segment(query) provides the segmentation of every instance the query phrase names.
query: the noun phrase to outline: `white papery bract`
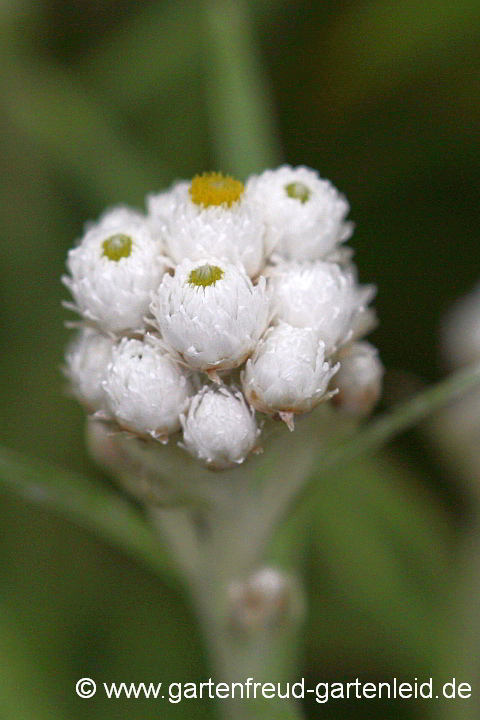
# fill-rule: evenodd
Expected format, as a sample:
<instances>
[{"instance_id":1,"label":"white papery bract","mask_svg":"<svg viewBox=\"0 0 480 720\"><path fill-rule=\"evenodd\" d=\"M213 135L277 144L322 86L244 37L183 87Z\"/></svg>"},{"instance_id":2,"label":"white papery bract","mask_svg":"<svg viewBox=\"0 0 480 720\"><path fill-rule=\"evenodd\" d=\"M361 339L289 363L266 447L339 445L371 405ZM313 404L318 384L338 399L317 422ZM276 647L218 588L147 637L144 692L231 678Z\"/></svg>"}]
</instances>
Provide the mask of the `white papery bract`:
<instances>
[{"instance_id":1,"label":"white papery bract","mask_svg":"<svg viewBox=\"0 0 480 720\"><path fill-rule=\"evenodd\" d=\"M259 217L263 220L266 230L266 246L269 253L273 252L288 260L316 260L322 258L333 249L336 244L349 238L353 231L353 224L344 220L350 208L347 201L328 180L322 180L316 172L305 167L294 168L285 165L275 170L268 170L257 176L252 176L246 183L245 197L254 204Z\"/></svg>"},{"instance_id":2,"label":"white papery bract","mask_svg":"<svg viewBox=\"0 0 480 720\"><path fill-rule=\"evenodd\" d=\"M249 202L243 196L229 207L225 205L213 205L206 207L193 202L190 195L190 182L179 182L169 192L148 196L147 203L150 224L155 234L165 242L166 252L177 264L186 258L195 261L212 255L229 263L241 263L249 276L254 277L260 272L265 262L263 225Z\"/></svg>"},{"instance_id":3,"label":"white papery bract","mask_svg":"<svg viewBox=\"0 0 480 720\"><path fill-rule=\"evenodd\" d=\"M140 214L124 208L117 208L105 214L98 223L88 223L86 234L75 248L69 251L67 265L70 275L64 276L63 281L73 295L76 309L86 321L93 323L106 332L119 333L142 330L144 323L144 317L148 310L152 291L157 289L165 270L161 243L154 239L144 219ZM123 241L125 253L115 257L116 242L120 248ZM112 243L112 259L106 254L105 243Z\"/></svg>"},{"instance_id":4,"label":"white papery bract","mask_svg":"<svg viewBox=\"0 0 480 720\"><path fill-rule=\"evenodd\" d=\"M369 414L377 403L381 394L384 369L379 357L377 349L369 343L364 341L351 343L340 350L337 356L340 365L340 369L333 379L330 388L337 391L333 399L335 404L350 415L362 416Z\"/></svg>"},{"instance_id":5,"label":"white papery bract","mask_svg":"<svg viewBox=\"0 0 480 720\"><path fill-rule=\"evenodd\" d=\"M352 335L357 316L363 311L375 292L372 286L358 286L354 274L348 269L343 269L335 263L318 261L313 263L283 263L273 270L269 279L273 320L277 323L283 321L296 327L311 328L318 332L318 338L324 342L326 353L330 353L347 340Z\"/></svg>"},{"instance_id":6,"label":"white papery bract","mask_svg":"<svg viewBox=\"0 0 480 720\"><path fill-rule=\"evenodd\" d=\"M177 363L160 348L152 343L135 339L123 338L113 350L112 357L104 383L108 410L121 428L143 436L149 436L164 441L173 433L180 429L180 414L193 390L192 384L188 376Z\"/></svg>"},{"instance_id":7,"label":"white papery bract","mask_svg":"<svg viewBox=\"0 0 480 720\"><path fill-rule=\"evenodd\" d=\"M114 341L111 337L90 328L82 328L67 348L65 372L70 381L72 392L85 407L88 412L92 413L105 408L105 392L102 384L106 376L108 366L111 360Z\"/></svg>"},{"instance_id":8,"label":"white papery bract","mask_svg":"<svg viewBox=\"0 0 480 720\"><path fill-rule=\"evenodd\" d=\"M250 355L267 325L269 305L263 276L255 287L242 268L211 257L196 262L185 260L177 266L174 276L165 276L151 307L164 341L192 368L198 370L219 370L237 367ZM222 277L208 286L191 284L190 280L192 272L206 267L215 268L221 272Z\"/></svg>"},{"instance_id":9,"label":"white papery bract","mask_svg":"<svg viewBox=\"0 0 480 720\"><path fill-rule=\"evenodd\" d=\"M282 322L279 326L270 328L259 342L253 355L247 362L242 378L242 384L245 395L251 405L261 412L269 414L282 413L302 413L310 410L324 398L329 383L338 366L332 367L325 359L325 344L318 340L318 333L313 328L297 328Z\"/></svg>"},{"instance_id":10,"label":"white papery bract","mask_svg":"<svg viewBox=\"0 0 480 720\"><path fill-rule=\"evenodd\" d=\"M213 469L223 470L243 462L255 447L259 433L254 416L254 412L250 409L241 393L226 386L205 386L192 399L187 413L181 416L184 444L189 453Z\"/></svg>"}]
</instances>

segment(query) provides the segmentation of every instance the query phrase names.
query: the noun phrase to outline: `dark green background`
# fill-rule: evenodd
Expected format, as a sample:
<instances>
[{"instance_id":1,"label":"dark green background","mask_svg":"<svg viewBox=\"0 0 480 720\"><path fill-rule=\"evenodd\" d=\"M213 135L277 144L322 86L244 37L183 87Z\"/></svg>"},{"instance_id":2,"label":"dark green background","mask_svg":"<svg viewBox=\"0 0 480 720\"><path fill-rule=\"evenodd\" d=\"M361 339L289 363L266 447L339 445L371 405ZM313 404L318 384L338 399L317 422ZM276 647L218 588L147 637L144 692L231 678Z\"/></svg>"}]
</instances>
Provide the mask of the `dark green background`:
<instances>
[{"instance_id":1,"label":"dark green background","mask_svg":"<svg viewBox=\"0 0 480 720\"><path fill-rule=\"evenodd\" d=\"M0 6L0 155L2 159L0 257L0 438L6 446L106 481L89 461L83 446L83 412L65 393L60 368L68 333L62 325L67 316L59 303L68 296L60 284L66 253L87 219L96 218L105 207L124 201L142 207L144 195L204 169L260 171L263 156L252 151L229 159L224 140L225 108L217 98L224 68L202 23L202 3L93 0L9 0ZM479 277L480 101L479 0L364 0L329 3L258 0L249 4L253 36L246 39L243 25L238 25L239 43L264 70L258 98L272 108L283 160L316 168L348 196L357 230L353 239L361 280L377 283L380 324L373 337L388 370L386 404L408 392L411 386L441 377L437 332L443 311ZM366 681L401 673L405 680L432 673L461 529L468 515L468 502L454 478L448 477L425 442L411 435L374 461L368 460L321 488L280 536L272 550L284 563L298 560L312 596L304 672L314 681L361 675ZM214 710L208 703L158 707L156 701L79 701L73 683L82 676L121 681L187 681L208 676L198 631L180 586L170 587L70 523L5 494L0 522L0 717L8 718L210 717ZM438 717L429 703L370 703L309 707L311 717L393 718ZM243 105L232 82L232 108ZM239 51L228 68L234 81ZM224 45L236 47L235 27Z\"/></svg>"}]
</instances>

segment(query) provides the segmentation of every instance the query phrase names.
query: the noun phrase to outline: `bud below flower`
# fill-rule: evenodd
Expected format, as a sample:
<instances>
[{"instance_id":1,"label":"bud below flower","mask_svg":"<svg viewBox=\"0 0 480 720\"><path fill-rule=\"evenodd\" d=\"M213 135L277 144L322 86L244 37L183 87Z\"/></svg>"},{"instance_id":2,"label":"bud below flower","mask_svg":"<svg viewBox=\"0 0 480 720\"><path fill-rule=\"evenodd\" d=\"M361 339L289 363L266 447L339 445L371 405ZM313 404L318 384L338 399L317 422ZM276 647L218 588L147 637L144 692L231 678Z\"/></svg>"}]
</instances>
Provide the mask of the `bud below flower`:
<instances>
[{"instance_id":1,"label":"bud below flower","mask_svg":"<svg viewBox=\"0 0 480 720\"><path fill-rule=\"evenodd\" d=\"M252 356L247 362L242 377L243 390L250 404L261 412L269 414L295 414L309 411L323 399L332 376L338 369L338 365L332 368L325 360L325 344L318 340L318 333L311 328L296 328L283 322L277 326L270 328L258 344Z\"/></svg>"},{"instance_id":2,"label":"bud below flower","mask_svg":"<svg viewBox=\"0 0 480 720\"><path fill-rule=\"evenodd\" d=\"M363 312L366 305L374 295L374 288L370 286L358 286L351 270L343 270L335 263L318 261L314 263L282 263L276 270L272 270L269 283L272 293L271 301L273 318L277 323L283 321L299 328L312 328L317 331L319 339L325 343L325 351L327 356L352 335L358 314Z\"/></svg>"},{"instance_id":3,"label":"bud below flower","mask_svg":"<svg viewBox=\"0 0 480 720\"><path fill-rule=\"evenodd\" d=\"M255 446L259 433L252 410L248 406L242 394L225 386L215 387L204 386L200 392L192 398L187 414L180 416L184 434L184 445L188 452L212 469L221 470L243 463Z\"/></svg>"},{"instance_id":4,"label":"bud below flower","mask_svg":"<svg viewBox=\"0 0 480 720\"><path fill-rule=\"evenodd\" d=\"M180 414L193 390L191 383L185 372L164 351L146 341L125 338L113 349L112 358L104 383L108 409L121 428L139 435L149 436L165 442L169 435L180 429Z\"/></svg>"},{"instance_id":5,"label":"bud below flower","mask_svg":"<svg viewBox=\"0 0 480 720\"><path fill-rule=\"evenodd\" d=\"M470 293L458 299L449 310L443 321L441 338L442 342L442 354L449 367L455 369L480 361L480 282Z\"/></svg>"},{"instance_id":6,"label":"bud below flower","mask_svg":"<svg viewBox=\"0 0 480 720\"><path fill-rule=\"evenodd\" d=\"M369 414L373 409L381 396L384 368L379 358L377 349L367 342L356 342L342 348L337 355L340 365L340 369L333 379L330 388L338 391L333 397L333 403L351 415L363 416Z\"/></svg>"},{"instance_id":7,"label":"bud below flower","mask_svg":"<svg viewBox=\"0 0 480 720\"><path fill-rule=\"evenodd\" d=\"M114 341L110 337L90 328L82 328L67 348L65 372L71 383L72 392L84 406L88 413L92 413L105 408L105 393L102 383L106 376L108 365L111 360Z\"/></svg>"},{"instance_id":8,"label":"bud below flower","mask_svg":"<svg viewBox=\"0 0 480 720\"><path fill-rule=\"evenodd\" d=\"M303 598L297 585L288 575L274 568L265 567L255 573L244 582L237 580L230 583L228 592L231 609L231 621L233 629L249 633L266 628L278 627L288 622L301 620L305 609Z\"/></svg>"},{"instance_id":9,"label":"bud below flower","mask_svg":"<svg viewBox=\"0 0 480 720\"><path fill-rule=\"evenodd\" d=\"M268 301L265 290L265 279L261 278L255 287L242 269L215 259L195 261L186 260L178 265L174 277L166 275L151 306L164 341L179 354L190 367L197 370L214 371L237 367L249 356L266 327L268 314Z\"/></svg>"}]
</instances>

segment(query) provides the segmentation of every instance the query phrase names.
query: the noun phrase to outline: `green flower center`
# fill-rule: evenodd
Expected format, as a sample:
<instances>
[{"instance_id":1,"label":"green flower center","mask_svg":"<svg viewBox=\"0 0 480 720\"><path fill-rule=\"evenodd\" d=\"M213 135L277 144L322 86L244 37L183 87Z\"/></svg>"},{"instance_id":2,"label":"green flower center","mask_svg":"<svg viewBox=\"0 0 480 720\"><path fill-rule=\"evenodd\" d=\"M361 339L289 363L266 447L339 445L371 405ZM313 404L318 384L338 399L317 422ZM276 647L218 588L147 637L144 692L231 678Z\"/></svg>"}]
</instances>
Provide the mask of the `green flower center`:
<instances>
[{"instance_id":1,"label":"green flower center","mask_svg":"<svg viewBox=\"0 0 480 720\"><path fill-rule=\"evenodd\" d=\"M188 281L191 285L202 287L214 285L217 281L222 279L224 275L224 271L219 267L205 264L191 271Z\"/></svg>"},{"instance_id":2,"label":"green flower center","mask_svg":"<svg viewBox=\"0 0 480 720\"><path fill-rule=\"evenodd\" d=\"M130 257L132 250L132 238L124 234L114 234L103 242L103 255L107 257L110 260L117 262L122 258Z\"/></svg>"},{"instance_id":3,"label":"green flower center","mask_svg":"<svg viewBox=\"0 0 480 720\"><path fill-rule=\"evenodd\" d=\"M300 182L293 182L286 185L285 189L287 196L293 199L299 200L303 204L309 200L311 193L310 188L306 185Z\"/></svg>"}]
</instances>

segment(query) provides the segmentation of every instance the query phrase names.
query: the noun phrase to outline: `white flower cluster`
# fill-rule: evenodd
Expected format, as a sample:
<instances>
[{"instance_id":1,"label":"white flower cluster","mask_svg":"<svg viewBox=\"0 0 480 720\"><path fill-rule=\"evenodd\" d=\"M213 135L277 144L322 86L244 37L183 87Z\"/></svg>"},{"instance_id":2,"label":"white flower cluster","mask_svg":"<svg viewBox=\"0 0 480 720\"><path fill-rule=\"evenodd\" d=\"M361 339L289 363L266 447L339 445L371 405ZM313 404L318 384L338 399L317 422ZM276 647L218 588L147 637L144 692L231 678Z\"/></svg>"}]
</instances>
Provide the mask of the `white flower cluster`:
<instances>
[{"instance_id":1,"label":"white flower cluster","mask_svg":"<svg viewBox=\"0 0 480 720\"><path fill-rule=\"evenodd\" d=\"M372 328L376 316L367 306L374 294L372 286L359 286L350 251L341 245L352 234L352 224L345 219L349 209L346 199L327 181L308 168L284 166L249 178L245 184L221 173L205 173L148 198L146 215L121 207L105 213L97 223L87 225L84 237L68 254L68 275L63 278L75 301L68 305L82 316L80 332L67 351L66 371L75 394L89 411L133 434L166 442L173 434L183 432L182 447L209 467L220 470L242 462L260 445L257 412L284 420L293 431L294 416L312 410L320 401L335 397L339 406L358 415L370 410L380 395L382 367L373 347L358 340Z\"/></svg>"}]
</instances>

